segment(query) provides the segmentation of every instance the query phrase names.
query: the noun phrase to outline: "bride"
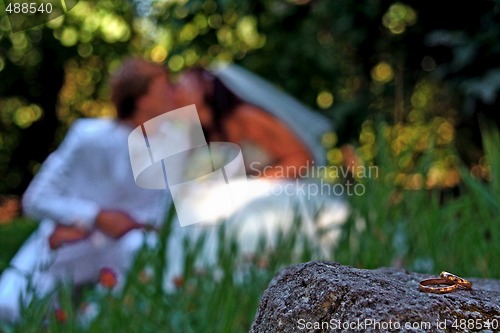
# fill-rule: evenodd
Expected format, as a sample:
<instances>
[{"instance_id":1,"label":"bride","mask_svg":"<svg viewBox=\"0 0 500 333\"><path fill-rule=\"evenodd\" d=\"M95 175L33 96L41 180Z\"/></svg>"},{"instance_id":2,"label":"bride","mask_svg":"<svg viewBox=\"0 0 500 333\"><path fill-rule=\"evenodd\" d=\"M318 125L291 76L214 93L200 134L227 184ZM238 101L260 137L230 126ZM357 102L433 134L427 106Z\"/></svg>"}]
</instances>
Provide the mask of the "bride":
<instances>
[{"instance_id":1,"label":"bride","mask_svg":"<svg viewBox=\"0 0 500 333\"><path fill-rule=\"evenodd\" d=\"M325 191L325 185L314 169L325 165L325 154L320 141L323 134L331 129L327 118L315 113L291 97L257 76L234 64L221 66L208 70L197 68L188 70L181 74L174 86L174 98L178 108L194 104L205 139L213 149L204 154L192 154L188 162L183 162L188 166L185 172L196 174L195 167L207 164L210 159L224 171L224 181L218 184L197 182L189 189L186 184L183 192L184 210L174 196L175 210L188 212L191 220L202 223L177 229L179 233L191 236L214 230L213 226L223 220L227 229L236 235L242 253L255 253L260 239L266 236L268 246L272 247L279 232L294 232L307 238L318 247L324 258L329 256L339 234L340 227L347 217L348 211L346 203L339 197ZM234 173L240 177L231 177L224 165L238 160L234 157L223 156L225 149L216 149L221 142L229 142L237 145L241 151L244 172ZM231 187L232 205L222 199L224 190L227 186ZM209 236L209 247L216 248L216 239ZM211 260L212 256L208 250L206 257ZM298 220L300 224L299 229L293 222Z\"/></svg>"}]
</instances>

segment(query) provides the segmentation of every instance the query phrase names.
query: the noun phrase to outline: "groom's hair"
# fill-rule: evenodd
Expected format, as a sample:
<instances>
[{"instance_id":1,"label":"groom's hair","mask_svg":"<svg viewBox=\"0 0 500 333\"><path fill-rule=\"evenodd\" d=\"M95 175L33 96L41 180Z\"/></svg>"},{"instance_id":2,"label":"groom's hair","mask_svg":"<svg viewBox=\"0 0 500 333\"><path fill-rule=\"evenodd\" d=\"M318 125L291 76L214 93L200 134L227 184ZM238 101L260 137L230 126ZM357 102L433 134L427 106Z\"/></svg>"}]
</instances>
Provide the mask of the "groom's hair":
<instances>
[{"instance_id":1,"label":"groom's hair","mask_svg":"<svg viewBox=\"0 0 500 333\"><path fill-rule=\"evenodd\" d=\"M152 81L159 76L167 74L166 70L160 64L152 63L140 58L132 58L125 61L123 64L111 77L110 83L111 87L111 99L115 106L118 119L125 119L129 118L133 115L136 108L136 101L142 96L146 94Z\"/></svg>"}]
</instances>

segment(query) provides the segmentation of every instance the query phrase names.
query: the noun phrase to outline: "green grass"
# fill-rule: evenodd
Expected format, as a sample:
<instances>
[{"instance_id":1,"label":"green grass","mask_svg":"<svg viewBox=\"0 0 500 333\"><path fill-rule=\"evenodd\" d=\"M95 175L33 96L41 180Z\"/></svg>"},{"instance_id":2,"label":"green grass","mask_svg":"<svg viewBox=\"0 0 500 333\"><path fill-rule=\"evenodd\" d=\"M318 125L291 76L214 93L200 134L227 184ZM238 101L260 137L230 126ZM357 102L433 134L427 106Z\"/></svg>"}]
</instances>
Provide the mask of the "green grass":
<instances>
[{"instance_id":1,"label":"green grass","mask_svg":"<svg viewBox=\"0 0 500 333\"><path fill-rule=\"evenodd\" d=\"M184 242L186 269L182 277L182 284L172 293L161 293L164 272L169 263L164 261L166 245L141 250L121 292L108 291L98 286L89 286L77 298L67 288L62 288L58 295L61 306L67 314L66 322L57 321L49 299L32 301L24 313L22 322L14 327L4 326L3 332L200 332L229 333L248 332L256 311L260 297L274 275L288 265L320 258L314 244L307 243L301 234L281 234L274 251L264 251L265 241L261 241L261 250L255 256L246 258L239 255L238 244L226 231L223 224L218 234L220 246L216 263L201 270L196 269L195 262L203 248L203 237L196 242ZM437 274L444 270L466 277L500 278L500 236L499 232L500 160L495 150L500 146L500 137L496 131L484 131L485 151L491 174L489 183L471 176L468 170L461 168L461 183L458 196L445 195L439 190L405 190L390 183L384 176L399 168L390 151L388 142L379 141L376 163L380 168L380 177L376 179L362 179L367 192L362 196L348 196L351 213L344 227L340 241L327 259L362 268L374 268L384 266L399 266L409 270ZM432 163L432 149L423 153L416 165L416 170L425 174ZM83 324L81 318L82 308L89 305L100 310L93 319ZM172 210L161 238L166 240L172 220ZM300 254L293 251L301 242L306 245Z\"/></svg>"},{"instance_id":2,"label":"green grass","mask_svg":"<svg viewBox=\"0 0 500 333\"><path fill-rule=\"evenodd\" d=\"M124 287L120 291L108 290L99 285L86 287L80 295L76 297L69 286L61 286L57 295L57 301L68 317L64 324L56 319L52 298L33 300L24 310L21 322L14 327L3 325L3 331L8 332L164 332L247 332L253 320L261 294L275 274L288 264L320 258L312 245L305 245L308 249L298 254L292 250L305 239L297 234L279 235L277 244L280 251L272 251L260 256L244 257L238 255L238 245L223 224L217 231L218 244L223 244L217 250L217 260L214 264L198 269L194 263L203 249L205 238L184 242L186 268L177 289L170 293L163 293L161 286L165 278L164 273L169 263L165 261L166 243L154 248L144 247L138 254L133 267L130 271ZM100 308L98 315L89 322L81 322L84 305ZM170 217L161 233L161 239L167 239L173 222L173 208ZM266 243L263 238L258 247L265 247Z\"/></svg>"},{"instance_id":3,"label":"green grass","mask_svg":"<svg viewBox=\"0 0 500 333\"><path fill-rule=\"evenodd\" d=\"M384 176L398 169L397 161L391 156L388 142L381 141L378 147L379 151L377 164L381 166L381 177L377 179L365 179L366 196L350 197L353 211L345 227L341 243L333 257L343 263L360 267L373 268L383 266L400 266L410 270L428 273L438 273L442 270L448 270L464 276L500 278L500 267L497 263L500 256L500 234L498 230L500 219L500 162L496 147L500 146L500 138L498 131L484 130L484 142L486 158L489 163L491 181L487 182L474 178L464 166L459 167L462 181L456 197L437 189L404 190L384 180ZM429 148L416 163L415 172L425 174L432 164L433 151Z\"/></svg>"},{"instance_id":4,"label":"green grass","mask_svg":"<svg viewBox=\"0 0 500 333\"><path fill-rule=\"evenodd\" d=\"M9 262L15 254L18 249L22 244L27 237L34 231L38 224L33 220L21 217L15 219L9 224L0 225L0 273L7 266Z\"/></svg>"}]
</instances>

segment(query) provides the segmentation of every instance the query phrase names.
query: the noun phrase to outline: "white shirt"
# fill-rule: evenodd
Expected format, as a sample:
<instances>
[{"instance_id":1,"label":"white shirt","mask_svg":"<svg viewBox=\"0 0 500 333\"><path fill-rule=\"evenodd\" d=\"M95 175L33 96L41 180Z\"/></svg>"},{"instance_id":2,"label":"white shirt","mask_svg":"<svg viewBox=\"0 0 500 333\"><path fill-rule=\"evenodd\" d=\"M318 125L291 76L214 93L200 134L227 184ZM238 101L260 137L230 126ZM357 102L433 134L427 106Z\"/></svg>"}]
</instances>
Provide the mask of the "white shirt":
<instances>
[{"instance_id":1,"label":"white shirt","mask_svg":"<svg viewBox=\"0 0 500 333\"><path fill-rule=\"evenodd\" d=\"M166 191L143 189L136 185L132 172L128 150L128 136L132 128L118 121L103 119L81 119L76 121L57 150L48 157L25 193L23 199L23 207L26 214L35 218L48 219L67 225L76 224L91 229L100 210L119 210L127 213L139 222L159 224L163 219L168 197Z\"/></svg>"}]
</instances>

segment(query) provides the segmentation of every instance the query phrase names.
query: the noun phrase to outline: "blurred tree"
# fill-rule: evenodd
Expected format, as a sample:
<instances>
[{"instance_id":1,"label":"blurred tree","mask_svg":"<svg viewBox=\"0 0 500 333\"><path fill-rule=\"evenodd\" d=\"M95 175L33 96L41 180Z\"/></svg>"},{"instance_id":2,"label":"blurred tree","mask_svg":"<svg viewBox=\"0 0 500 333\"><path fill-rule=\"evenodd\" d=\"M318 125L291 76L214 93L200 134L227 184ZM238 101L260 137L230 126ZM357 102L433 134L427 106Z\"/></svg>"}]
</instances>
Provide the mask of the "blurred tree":
<instances>
[{"instance_id":1,"label":"blurred tree","mask_svg":"<svg viewBox=\"0 0 500 333\"><path fill-rule=\"evenodd\" d=\"M492 114L499 104L500 74L496 60L500 51L496 41L500 31L500 0L481 0L473 6L449 1L411 0L404 1L378 0L168 0L135 1L127 0L84 0L66 15L38 28L16 33L9 32L8 18L3 14L0 21L0 171L5 181L0 182L0 192L21 193L42 161L59 141L68 125L77 117L110 115L114 112L108 101L107 76L125 55L140 55L157 62L163 62L173 74L193 65L206 65L217 60L238 62L275 83L301 100L329 116L335 123L340 144L358 139L362 123L368 118L411 123L428 122L438 116L455 125L470 124L470 115ZM469 159L478 159L477 149L470 149Z\"/></svg>"},{"instance_id":2,"label":"blurred tree","mask_svg":"<svg viewBox=\"0 0 500 333\"><path fill-rule=\"evenodd\" d=\"M86 115L83 101L95 100L103 97L96 88L107 74L107 67L111 64L112 60L129 53L130 25L134 16L131 4L127 1L117 1L82 2L68 15L54 20L40 27L20 32L11 33L7 16L0 17L0 104L1 119L0 124L0 172L4 180L0 184L0 192L22 194L40 163L45 159L59 139L58 130L64 130L71 120L78 116ZM121 27L126 31L120 33L116 31ZM92 104L87 109L97 106Z\"/></svg>"},{"instance_id":3,"label":"blurred tree","mask_svg":"<svg viewBox=\"0 0 500 333\"><path fill-rule=\"evenodd\" d=\"M50 31L42 30L34 30L21 32L14 34L8 32L7 17L2 17L0 47L1 72L0 89L2 98L0 102L1 108L1 120L0 171L5 180L2 184L1 192L24 187L30 177L30 172L25 172L32 159L44 159L53 140L53 136L58 124L55 114L55 109L58 93L62 85L64 73L61 65L64 52L57 52L58 41L54 42ZM42 61L43 57L49 61ZM43 43L45 47L39 47Z\"/></svg>"},{"instance_id":4,"label":"blurred tree","mask_svg":"<svg viewBox=\"0 0 500 333\"><path fill-rule=\"evenodd\" d=\"M418 2L431 20L422 22L423 29L427 32L423 37L423 42L426 46L428 59L430 59L434 67L433 76L438 80L445 82L460 100L461 117L456 119L457 135L457 146L463 158L470 163L476 162L482 156L481 145L481 138L479 122L481 118L485 123L498 127L500 123L499 111L500 107L500 48L497 43L500 35L500 0L494 0L476 2L473 7L468 4L448 1L431 4L426 2L422 3Z\"/></svg>"}]
</instances>

